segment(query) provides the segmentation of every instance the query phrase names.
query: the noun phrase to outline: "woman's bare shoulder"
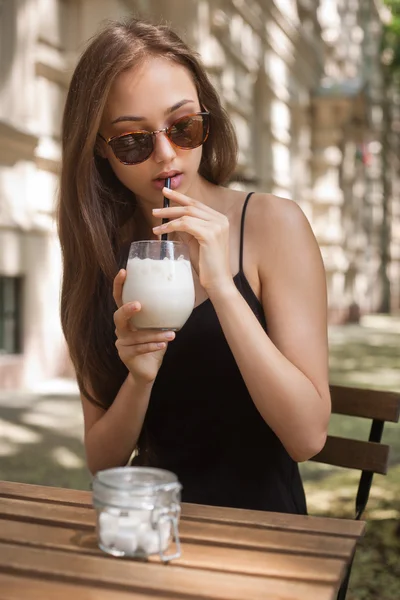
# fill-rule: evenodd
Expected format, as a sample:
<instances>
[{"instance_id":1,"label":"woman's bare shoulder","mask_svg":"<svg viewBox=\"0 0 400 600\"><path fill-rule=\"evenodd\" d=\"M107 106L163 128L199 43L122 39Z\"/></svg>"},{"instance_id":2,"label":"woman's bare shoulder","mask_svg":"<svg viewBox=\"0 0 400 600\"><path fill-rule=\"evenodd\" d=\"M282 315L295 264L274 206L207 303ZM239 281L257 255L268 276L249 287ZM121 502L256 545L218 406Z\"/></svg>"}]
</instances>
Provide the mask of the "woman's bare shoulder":
<instances>
[{"instance_id":1,"label":"woman's bare shoulder","mask_svg":"<svg viewBox=\"0 0 400 600\"><path fill-rule=\"evenodd\" d=\"M303 211L299 205L294 201L286 198L264 193L255 193L251 199L246 217L246 222L249 221L249 225L254 229L254 233L259 237L263 238L267 242L270 240L275 242L279 241L284 242L286 236L300 233L305 230L311 232L310 224Z\"/></svg>"},{"instance_id":2,"label":"woman's bare shoulder","mask_svg":"<svg viewBox=\"0 0 400 600\"><path fill-rule=\"evenodd\" d=\"M251 199L251 209L249 212L250 218L259 225L273 229L277 227L296 225L301 221L308 222L300 206L293 200L267 193L261 193L255 192Z\"/></svg>"},{"instance_id":3,"label":"woman's bare shoulder","mask_svg":"<svg viewBox=\"0 0 400 600\"><path fill-rule=\"evenodd\" d=\"M293 200L265 193L255 193L251 199L246 216L246 235L251 241L254 253L258 256L259 264L277 265L288 251L295 261L295 255L299 260L302 252L318 246L309 222L300 206Z\"/></svg>"},{"instance_id":4,"label":"woman's bare shoulder","mask_svg":"<svg viewBox=\"0 0 400 600\"><path fill-rule=\"evenodd\" d=\"M246 213L246 228L249 221L249 226L267 227L273 229L277 226L292 225L297 223L302 220L308 222L302 210L296 202L287 198L277 196L269 193L253 192L248 193L232 189L225 189L222 197L225 202L225 212L240 215L242 212L243 203L247 195L251 194Z\"/></svg>"}]
</instances>

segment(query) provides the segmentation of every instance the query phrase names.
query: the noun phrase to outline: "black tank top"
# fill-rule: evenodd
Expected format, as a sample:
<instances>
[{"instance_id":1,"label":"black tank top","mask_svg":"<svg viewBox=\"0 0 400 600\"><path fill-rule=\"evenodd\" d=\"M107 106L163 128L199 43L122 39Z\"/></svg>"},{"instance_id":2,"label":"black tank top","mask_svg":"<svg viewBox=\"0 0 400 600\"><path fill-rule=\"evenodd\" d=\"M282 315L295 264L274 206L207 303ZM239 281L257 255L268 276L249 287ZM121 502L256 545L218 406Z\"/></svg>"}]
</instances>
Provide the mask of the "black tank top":
<instances>
[{"instance_id":1,"label":"black tank top","mask_svg":"<svg viewBox=\"0 0 400 600\"><path fill-rule=\"evenodd\" d=\"M306 513L306 502L297 464L290 457L280 441L263 419L253 403L223 332L211 301L207 299L195 309L184 326L169 345L153 388L143 430L150 450L146 462L152 466L168 469L176 473L183 487L181 501L205 504L293 513ZM244 202L241 221L239 271L234 278L235 284L266 332L267 328L262 305L255 295L243 271L243 250L245 213L251 193Z\"/></svg>"}]
</instances>

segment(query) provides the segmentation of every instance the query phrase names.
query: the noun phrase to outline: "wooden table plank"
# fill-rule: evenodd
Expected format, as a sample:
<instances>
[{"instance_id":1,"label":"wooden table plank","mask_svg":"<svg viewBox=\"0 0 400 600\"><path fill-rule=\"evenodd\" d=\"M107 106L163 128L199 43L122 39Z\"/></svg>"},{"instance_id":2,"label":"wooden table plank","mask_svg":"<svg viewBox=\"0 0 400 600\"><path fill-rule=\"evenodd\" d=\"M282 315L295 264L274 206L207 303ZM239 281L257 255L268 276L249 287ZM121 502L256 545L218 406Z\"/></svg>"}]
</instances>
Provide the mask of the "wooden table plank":
<instances>
[{"instance_id":1,"label":"wooden table plank","mask_svg":"<svg viewBox=\"0 0 400 600\"><path fill-rule=\"evenodd\" d=\"M267 528L249 527L210 522L205 525L204 521L186 520L182 519L179 528L181 539L186 542L205 542L220 545L241 548L271 550L277 550L295 554L299 553L312 556L348 559L354 548L354 540L350 538L342 538L335 536L310 534L304 531L279 531Z\"/></svg>"},{"instance_id":2,"label":"wooden table plank","mask_svg":"<svg viewBox=\"0 0 400 600\"><path fill-rule=\"evenodd\" d=\"M335 584L342 577L344 564L342 560L336 559L310 557L280 552L248 550L242 550L231 547L229 549L222 547L205 544L192 544L184 543L182 556L173 563L191 568L201 568L205 569L262 576L286 578L301 581L323 582Z\"/></svg>"},{"instance_id":3,"label":"wooden table plank","mask_svg":"<svg viewBox=\"0 0 400 600\"><path fill-rule=\"evenodd\" d=\"M233 546L226 547L208 543L199 544L184 542L182 546L182 557L174 561L174 565L198 569L198 568L237 573L311 581L322 581L333 584L340 578L343 567L343 561L336 559L328 559L312 557L279 551L239 549ZM49 549L62 550L83 554L96 554L100 559L107 556L97 548L97 542L95 533L64 528L47 526L36 524L7 521L0 522L0 540L6 542ZM160 563L159 557L155 556L148 559L152 562Z\"/></svg>"},{"instance_id":4,"label":"wooden table plank","mask_svg":"<svg viewBox=\"0 0 400 600\"><path fill-rule=\"evenodd\" d=\"M78 507L74 506L33 502L26 500L7 498L0 498L0 518L5 518L23 520L31 522L36 522L51 523L74 527L79 526L83 528L93 528L95 524L95 513L93 507Z\"/></svg>"},{"instance_id":5,"label":"wooden table plank","mask_svg":"<svg viewBox=\"0 0 400 600\"><path fill-rule=\"evenodd\" d=\"M318 536L304 532L279 531L254 527L249 528L221 523L205 523L201 521L187 520L182 520L179 527L180 535L182 542L206 542L221 545L253 549L276 550L322 557L333 557L346 559L351 555L354 545L353 539L349 538L342 539L335 536L322 535ZM93 529L95 525L95 513L93 508L82 508L60 505L45 505L18 499L0 498L0 518L14 520L24 520L33 523L53 524L65 527L66 524L83 529Z\"/></svg>"},{"instance_id":6,"label":"wooden table plank","mask_svg":"<svg viewBox=\"0 0 400 600\"><path fill-rule=\"evenodd\" d=\"M16 498L37 500L38 501L43 500L49 503L54 502L64 504L70 504L80 506L92 506L92 496L91 492L71 489L14 482L4 481L0 481L0 497L11 497Z\"/></svg>"},{"instance_id":7,"label":"wooden table plank","mask_svg":"<svg viewBox=\"0 0 400 600\"><path fill-rule=\"evenodd\" d=\"M182 518L200 520L208 522L226 523L264 527L280 530L305 531L313 533L334 535L346 537L358 538L364 533L365 527L365 521L357 521L350 519L340 519L309 516L239 509L182 503Z\"/></svg>"},{"instance_id":8,"label":"wooden table plank","mask_svg":"<svg viewBox=\"0 0 400 600\"><path fill-rule=\"evenodd\" d=\"M131 591L123 591L116 589L106 589L102 587L92 587L56 581L35 578L31 577L21 578L21 576L5 574L0 573L0 596L1 600L35 600L42 599L63 600L70 600L73 598L80 600L172 600L169 594L158 594L155 596L150 591L149 594Z\"/></svg>"},{"instance_id":9,"label":"wooden table plank","mask_svg":"<svg viewBox=\"0 0 400 600\"><path fill-rule=\"evenodd\" d=\"M206 598L210 600L304 600L315 598L319 600L334 600L334 585L305 582L220 572L200 569L185 569L176 564L166 566L149 562L143 562L75 554L51 549L39 549L16 545L0 543L0 572L21 577L29 575L34 577L55 580L59 579L65 583L82 584L105 588L156 594L168 592L172 598Z\"/></svg>"},{"instance_id":10,"label":"wooden table plank","mask_svg":"<svg viewBox=\"0 0 400 600\"><path fill-rule=\"evenodd\" d=\"M64 550L77 553L96 555L100 557L108 556L103 551L98 548L96 535L95 531L44 525L40 523L31 523L0 519L0 542L5 544L9 543L39 548Z\"/></svg>"},{"instance_id":11,"label":"wooden table plank","mask_svg":"<svg viewBox=\"0 0 400 600\"><path fill-rule=\"evenodd\" d=\"M348 519L340 519L276 513L219 507L182 503L182 519L189 519L263 527L275 529L289 529L293 531L303 531L357 538L364 534L365 522ZM90 492L10 482L0 482L0 497L21 498L30 499L47 503L53 503L70 504L84 507L92 505L92 497Z\"/></svg>"}]
</instances>

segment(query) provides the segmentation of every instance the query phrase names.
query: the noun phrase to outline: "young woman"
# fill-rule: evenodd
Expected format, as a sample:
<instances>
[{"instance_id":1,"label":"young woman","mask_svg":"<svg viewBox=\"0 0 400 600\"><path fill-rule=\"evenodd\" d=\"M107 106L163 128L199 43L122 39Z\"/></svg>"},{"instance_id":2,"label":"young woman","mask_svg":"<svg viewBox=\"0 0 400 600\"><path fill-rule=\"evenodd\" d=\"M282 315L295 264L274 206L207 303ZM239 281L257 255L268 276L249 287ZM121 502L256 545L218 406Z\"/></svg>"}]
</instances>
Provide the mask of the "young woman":
<instances>
[{"instance_id":1,"label":"young woman","mask_svg":"<svg viewBox=\"0 0 400 600\"><path fill-rule=\"evenodd\" d=\"M295 202L261 193L247 194L224 187L235 167L236 141L232 126L197 56L168 28L133 20L125 23L111 23L92 40L76 67L68 93L63 122L63 159L59 213L59 231L63 255L62 322L81 392L85 426L85 446L90 472L127 464L136 449L134 462L173 470L183 485L183 501L287 512L307 512L297 464L316 454L324 445L330 410L328 378L325 276L320 252L305 216ZM129 243L137 239L157 239L162 234L188 242L195 281L196 308L180 332L132 331L127 322L140 307L138 301L123 305L121 299ZM171 208L161 208L163 194L171 200ZM167 176L171 176L172 190L162 189Z\"/></svg>"}]
</instances>

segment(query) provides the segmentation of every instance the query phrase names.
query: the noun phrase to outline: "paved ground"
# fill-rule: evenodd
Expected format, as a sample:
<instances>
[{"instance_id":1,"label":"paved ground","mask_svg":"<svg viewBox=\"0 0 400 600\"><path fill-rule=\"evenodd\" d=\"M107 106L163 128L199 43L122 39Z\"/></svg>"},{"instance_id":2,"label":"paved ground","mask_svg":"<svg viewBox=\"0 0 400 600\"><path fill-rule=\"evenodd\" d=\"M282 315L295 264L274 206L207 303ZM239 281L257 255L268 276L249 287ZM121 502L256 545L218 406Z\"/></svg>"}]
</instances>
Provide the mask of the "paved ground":
<instances>
[{"instance_id":1,"label":"paved ground","mask_svg":"<svg viewBox=\"0 0 400 600\"><path fill-rule=\"evenodd\" d=\"M331 382L371 388L392 390L400 392L400 318L380 316L376 315L363 318L361 325L336 326L330 329L330 360ZM344 516L351 516L354 512L354 489L359 477L359 473L309 462L300 466L306 488L309 510L315 514L328 514ZM368 507L368 519L400 518L400 424L386 424L383 441L391 446L390 468L387 476L375 476ZM331 420L330 433L362 439L368 439L370 421L334 415Z\"/></svg>"},{"instance_id":2,"label":"paved ground","mask_svg":"<svg viewBox=\"0 0 400 600\"><path fill-rule=\"evenodd\" d=\"M75 383L67 381L52 381L37 389L28 391L0 392L0 479L84 489L88 489L90 481L89 473L86 468L82 441L83 437L83 423L80 402Z\"/></svg>"},{"instance_id":3,"label":"paved ground","mask_svg":"<svg viewBox=\"0 0 400 600\"><path fill-rule=\"evenodd\" d=\"M90 480L85 464L82 442L82 416L76 385L70 381L51 381L34 390L0 392L0 479L88 489ZM400 390L400 317L369 316L364 318L361 325L335 326L330 329L330 360L332 381L372 387ZM396 463L400 463L400 447L396 457ZM305 476L308 480L309 473L305 468ZM323 501L321 509L326 507Z\"/></svg>"},{"instance_id":4,"label":"paved ground","mask_svg":"<svg viewBox=\"0 0 400 600\"><path fill-rule=\"evenodd\" d=\"M396 317L390 317L378 315L373 315L362 318L361 325L336 326L330 328L330 357L331 381L351 385L373 388L394 390L400 391L400 315Z\"/></svg>"},{"instance_id":5,"label":"paved ground","mask_svg":"<svg viewBox=\"0 0 400 600\"><path fill-rule=\"evenodd\" d=\"M76 385L70 381L52 381L35 390L0 392L0 479L84 489L89 489L90 477L85 465L82 441L82 416ZM367 534L356 556L347 600L398 600L398 583L400 579L400 529L398 525L400 514L400 425L386 427L384 438L392 447L391 467L387 476L375 476L367 514L368 522ZM361 325L335 326L330 329L330 365L332 382L400 391L400 317L369 316L362 319ZM301 467L310 513L352 517L357 474L307 462ZM331 431L366 437L366 426L358 420L347 418L343 421L332 420Z\"/></svg>"}]
</instances>

